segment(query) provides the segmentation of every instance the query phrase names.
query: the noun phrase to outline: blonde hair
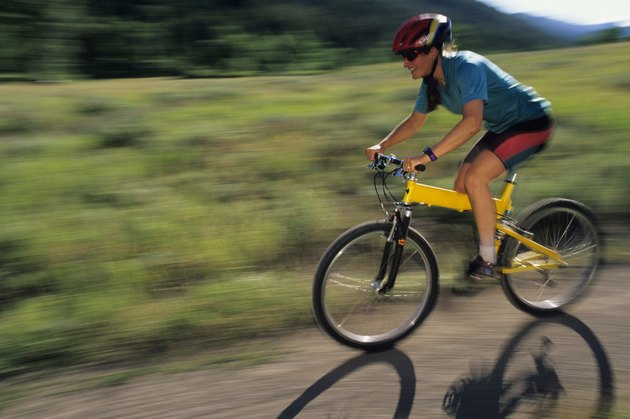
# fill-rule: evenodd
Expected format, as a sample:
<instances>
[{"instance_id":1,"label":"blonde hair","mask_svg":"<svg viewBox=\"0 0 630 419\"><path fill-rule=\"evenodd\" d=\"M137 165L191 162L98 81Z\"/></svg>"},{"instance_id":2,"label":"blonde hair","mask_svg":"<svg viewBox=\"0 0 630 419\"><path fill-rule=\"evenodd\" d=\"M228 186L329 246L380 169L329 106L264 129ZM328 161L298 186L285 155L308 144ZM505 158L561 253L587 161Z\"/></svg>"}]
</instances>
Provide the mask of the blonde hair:
<instances>
[{"instance_id":1,"label":"blonde hair","mask_svg":"<svg viewBox=\"0 0 630 419\"><path fill-rule=\"evenodd\" d=\"M454 39L452 41L448 43L444 43L442 47L442 52L451 53L457 52L458 48L458 47Z\"/></svg>"}]
</instances>

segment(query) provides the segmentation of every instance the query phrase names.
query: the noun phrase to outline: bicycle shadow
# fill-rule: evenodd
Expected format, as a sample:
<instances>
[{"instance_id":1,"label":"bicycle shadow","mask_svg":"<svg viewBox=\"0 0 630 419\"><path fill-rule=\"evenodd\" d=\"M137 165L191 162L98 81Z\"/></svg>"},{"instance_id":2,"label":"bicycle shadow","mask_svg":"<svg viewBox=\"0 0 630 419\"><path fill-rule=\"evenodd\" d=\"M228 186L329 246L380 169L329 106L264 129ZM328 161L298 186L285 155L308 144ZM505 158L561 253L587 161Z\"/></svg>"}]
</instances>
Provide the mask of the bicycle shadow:
<instances>
[{"instance_id":1,"label":"bicycle shadow","mask_svg":"<svg viewBox=\"0 0 630 419\"><path fill-rule=\"evenodd\" d=\"M411 360L405 353L395 348L387 351L374 353L364 353L348 360L325 375L304 391L301 395L279 414L278 419L284 419L293 418L301 412L308 404L345 377L358 370L371 364L382 363L388 364L394 368L400 379L400 389L398 402L393 417L400 418L409 417L415 397L416 381L415 369Z\"/></svg>"},{"instance_id":2,"label":"bicycle shadow","mask_svg":"<svg viewBox=\"0 0 630 419\"><path fill-rule=\"evenodd\" d=\"M607 355L601 343L589 327L577 318L568 314L560 314L555 316L539 318L527 323L517 331L504 347L492 370L488 372L482 369L458 380L449 387L442 401L442 409L448 415L459 419L476 418L493 419L506 418L517 411L525 404L534 405L536 410L528 417L546 417L566 391L550 356L553 340L545 332L545 326L559 326L584 341L594 360L599 380L593 403L591 418L609 418L615 398L613 372ZM400 390L397 405L391 417L406 418L410 417L414 401L417 381L414 366L410 358L398 348L378 353L365 353L350 359L320 378L279 414L278 419L293 418L302 412L304 408L337 383L355 371L373 364L384 363L394 368L400 379ZM531 358L530 372L516 378L507 374L509 367L520 362L527 357ZM526 346L540 338L540 344L532 351ZM374 396L378 404L378 395Z\"/></svg>"},{"instance_id":3,"label":"bicycle shadow","mask_svg":"<svg viewBox=\"0 0 630 419\"><path fill-rule=\"evenodd\" d=\"M536 319L520 329L504 348L492 371L487 372L482 368L458 380L449 387L443 399L442 408L449 415L459 419L474 418L500 419L508 417L525 404L531 417L546 417L553 409L566 392L550 354L554 344L552 338L542 333L544 326L555 325L569 328L585 341L595 361L599 378L597 394L594 398L591 417L596 418L606 418L610 416L615 397L612 368L602 344L588 326L575 317L567 314L561 314L557 316ZM506 378L506 372L511 363L515 363L517 355L522 359L530 357L530 364L526 371L515 377ZM537 338L541 341L534 350L525 347Z\"/></svg>"}]
</instances>

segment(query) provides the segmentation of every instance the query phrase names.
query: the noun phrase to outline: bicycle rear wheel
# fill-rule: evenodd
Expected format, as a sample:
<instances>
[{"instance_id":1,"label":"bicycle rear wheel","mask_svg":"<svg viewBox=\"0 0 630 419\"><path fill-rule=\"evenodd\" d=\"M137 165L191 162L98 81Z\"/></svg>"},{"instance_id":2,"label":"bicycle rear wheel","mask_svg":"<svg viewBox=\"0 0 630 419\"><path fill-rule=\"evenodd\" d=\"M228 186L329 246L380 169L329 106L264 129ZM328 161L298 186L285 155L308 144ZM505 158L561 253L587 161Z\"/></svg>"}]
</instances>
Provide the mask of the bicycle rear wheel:
<instances>
[{"instance_id":1,"label":"bicycle rear wheel","mask_svg":"<svg viewBox=\"0 0 630 419\"><path fill-rule=\"evenodd\" d=\"M393 288L384 292L379 292L373 282L379 271L387 238L393 225L386 222L374 222L360 225L342 234L323 254L314 276L312 301L314 316L322 329L339 342L348 346L368 350L379 350L387 348L413 331L433 308L438 292L438 270L434 253L424 238L413 229L409 229L407 241L404 247L396 282Z\"/></svg>"},{"instance_id":2,"label":"bicycle rear wheel","mask_svg":"<svg viewBox=\"0 0 630 419\"><path fill-rule=\"evenodd\" d=\"M531 313L540 313L558 311L568 304L574 302L584 291L595 275L600 261L601 245L599 226L595 215L584 205L575 201L564 199L549 199L538 202L526 209L517 222L518 226L534 234L534 241L559 253L568 265L550 269L539 268L505 275L503 283L504 292L512 303L518 308ZM509 237L504 245L502 261L504 267L528 266L525 255L531 249L514 239Z\"/></svg>"}]
</instances>

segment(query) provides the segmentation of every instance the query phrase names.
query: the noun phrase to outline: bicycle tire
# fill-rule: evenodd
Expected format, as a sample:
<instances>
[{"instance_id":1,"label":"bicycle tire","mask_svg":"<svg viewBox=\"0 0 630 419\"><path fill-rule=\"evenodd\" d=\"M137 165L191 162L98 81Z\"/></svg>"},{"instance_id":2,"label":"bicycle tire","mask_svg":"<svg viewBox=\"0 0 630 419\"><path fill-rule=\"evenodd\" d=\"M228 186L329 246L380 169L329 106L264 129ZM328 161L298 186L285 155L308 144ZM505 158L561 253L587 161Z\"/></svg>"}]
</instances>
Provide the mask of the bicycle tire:
<instances>
[{"instance_id":1,"label":"bicycle tire","mask_svg":"<svg viewBox=\"0 0 630 419\"><path fill-rule=\"evenodd\" d=\"M533 240L559 253L569 265L550 270L538 269L504 275L502 283L505 294L514 306L524 311L535 314L550 313L560 311L566 306L576 301L584 292L595 276L599 264L602 243L599 223L594 213L583 204L573 200L556 198L540 201L528 207L517 220L517 226L534 234ZM509 267L518 265L517 257L530 249L514 238L507 238L501 258L503 266Z\"/></svg>"},{"instance_id":2,"label":"bicycle tire","mask_svg":"<svg viewBox=\"0 0 630 419\"><path fill-rule=\"evenodd\" d=\"M384 293L377 291L371 284L379 269L386 240L392 228L392 222L372 222L359 225L347 231L337 238L323 254L315 272L313 283L312 303L314 316L320 328L337 341L347 346L370 351L384 350L410 334L432 310L438 294L438 270L435 254L426 240L416 231L410 228L403 252L395 286Z\"/></svg>"}]
</instances>

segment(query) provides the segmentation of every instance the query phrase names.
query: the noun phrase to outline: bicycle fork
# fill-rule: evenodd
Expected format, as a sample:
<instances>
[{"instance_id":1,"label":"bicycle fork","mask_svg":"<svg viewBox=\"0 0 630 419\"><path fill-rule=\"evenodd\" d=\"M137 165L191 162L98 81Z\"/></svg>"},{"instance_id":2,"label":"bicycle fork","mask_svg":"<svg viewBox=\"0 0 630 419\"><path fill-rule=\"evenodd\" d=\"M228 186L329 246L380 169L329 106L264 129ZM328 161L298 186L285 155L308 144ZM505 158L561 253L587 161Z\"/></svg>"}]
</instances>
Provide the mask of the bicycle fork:
<instances>
[{"instance_id":1,"label":"bicycle fork","mask_svg":"<svg viewBox=\"0 0 630 419\"><path fill-rule=\"evenodd\" d=\"M401 208L396 208L392 218L392 227L386 241L380 266L377 275L373 280L371 285L378 293L383 294L390 290L394 287L400 264L404 247L406 243L407 233L409 228L412 212L411 207L405 207ZM387 281L384 280L387 274Z\"/></svg>"}]
</instances>

